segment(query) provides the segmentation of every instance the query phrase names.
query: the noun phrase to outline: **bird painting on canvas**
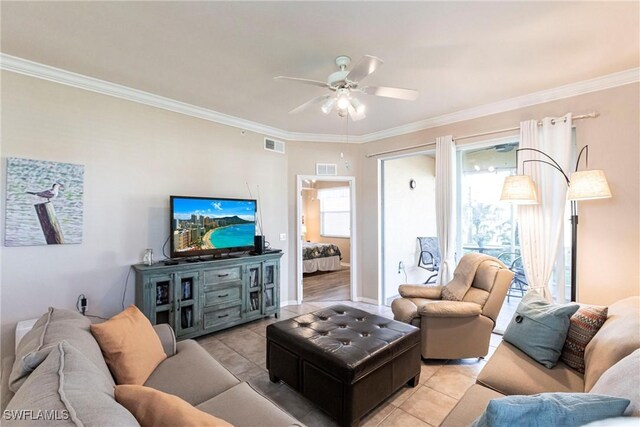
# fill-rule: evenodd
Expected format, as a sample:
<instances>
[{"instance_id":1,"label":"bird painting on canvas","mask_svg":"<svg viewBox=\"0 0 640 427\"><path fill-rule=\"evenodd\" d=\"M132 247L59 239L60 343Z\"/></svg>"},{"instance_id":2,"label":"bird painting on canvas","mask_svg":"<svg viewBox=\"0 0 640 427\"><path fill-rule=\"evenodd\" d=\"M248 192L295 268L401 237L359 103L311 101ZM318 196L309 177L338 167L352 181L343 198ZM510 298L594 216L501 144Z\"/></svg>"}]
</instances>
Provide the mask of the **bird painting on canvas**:
<instances>
[{"instance_id":1,"label":"bird painting on canvas","mask_svg":"<svg viewBox=\"0 0 640 427\"><path fill-rule=\"evenodd\" d=\"M84 165L32 159L10 157L6 159L7 164L4 246L50 245L57 244L82 244L83 221Z\"/></svg>"},{"instance_id":2,"label":"bird painting on canvas","mask_svg":"<svg viewBox=\"0 0 640 427\"><path fill-rule=\"evenodd\" d=\"M51 199L55 199L58 195L60 190L64 190L64 185L58 182L57 182L52 185L51 189L45 190L39 192L27 191L25 193L33 195L46 199L48 203Z\"/></svg>"}]
</instances>

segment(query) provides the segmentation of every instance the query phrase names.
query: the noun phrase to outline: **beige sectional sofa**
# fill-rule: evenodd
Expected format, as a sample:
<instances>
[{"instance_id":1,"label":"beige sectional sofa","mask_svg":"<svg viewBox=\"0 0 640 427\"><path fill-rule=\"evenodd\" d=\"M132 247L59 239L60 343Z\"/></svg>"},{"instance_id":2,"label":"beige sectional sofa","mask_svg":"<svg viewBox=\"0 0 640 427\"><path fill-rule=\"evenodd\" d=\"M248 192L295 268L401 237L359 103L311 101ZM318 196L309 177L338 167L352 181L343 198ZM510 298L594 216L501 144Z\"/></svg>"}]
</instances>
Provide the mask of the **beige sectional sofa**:
<instances>
[{"instance_id":1,"label":"beige sectional sofa","mask_svg":"<svg viewBox=\"0 0 640 427\"><path fill-rule=\"evenodd\" d=\"M584 375L567 366L561 360L553 369L548 369L530 358L520 350L506 342L500 344L478 377L476 383L469 389L443 422L442 427L468 426L483 413L490 400L508 395L528 395L547 392L581 392L615 396L628 398L631 402L624 415L640 417L640 335L640 297L632 297L617 302L609 307L607 320L585 349L585 371Z\"/></svg>"},{"instance_id":2,"label":"beige sectional sofa","mask_svg":"<svg viewBox=\"0 0 640 427\"><path fill-rule=\"evenodd\" d=\"M14 366L14 357L3 359L2 369L1 408L3 412L7 409L51 410L68 408L67 403L79 402L77 413L84 425L138 425L135 419L113 397L114 382L98 346L89 329L90 321L78 313L66 310L50 309L21 341L16 352L19 358L32 344L42 348L53 345L58 351L56 343L66 341L59 350L67 355L66 365L60 368L53 358L47 358L26 379L10 374ZM155 370L144 385L178 396L200 409L237 426L289 426L302 424L251 387L248 383L240 381L193 340L187 340L176 343L172 329L166 325L158 325L154 327L160 338L167 357ZM66 396L68 402L60 402L58 387L69 387ZM33 421L19 422L2 419L2 425L30 425ZM55 425L76 425L69 419L55 421ZM43 407L33 407L35 402L41 402ZM97 393L100 399L90 398ZM48 383L53 383L53 389L47 387Z\"/></svg>"}]
</instances>

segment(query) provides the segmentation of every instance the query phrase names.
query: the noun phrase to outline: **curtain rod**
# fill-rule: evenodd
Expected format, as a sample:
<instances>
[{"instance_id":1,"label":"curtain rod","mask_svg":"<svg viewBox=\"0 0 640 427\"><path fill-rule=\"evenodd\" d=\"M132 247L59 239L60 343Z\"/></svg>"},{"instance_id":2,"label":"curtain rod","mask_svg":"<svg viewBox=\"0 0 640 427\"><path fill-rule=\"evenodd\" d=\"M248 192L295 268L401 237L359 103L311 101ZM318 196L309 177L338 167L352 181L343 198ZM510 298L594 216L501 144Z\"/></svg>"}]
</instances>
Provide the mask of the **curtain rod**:
<instances>
[{"instance_id":1,"label":"curtain rod","mask_svg":"<svg viewBox=\"0 0 640 427\"><path fill-rule=\"evenodd\" d=\"M435 141L420 144L407 147L389 150L364 155L367 158L404 151L420 148L432 146L436 145ZM454 141L465 139L469 139L477 137L519 130L521 127L515 127L495 130L473 134L456 137L453 138ZM572 120L578 120L598 117L599 113L594 111L594 112L589 113L572 117ZM542 124L542 120L537 123L540 127ZM555 124L555 120L552 120L552 124Z\"/></svg>"}]
</instances>

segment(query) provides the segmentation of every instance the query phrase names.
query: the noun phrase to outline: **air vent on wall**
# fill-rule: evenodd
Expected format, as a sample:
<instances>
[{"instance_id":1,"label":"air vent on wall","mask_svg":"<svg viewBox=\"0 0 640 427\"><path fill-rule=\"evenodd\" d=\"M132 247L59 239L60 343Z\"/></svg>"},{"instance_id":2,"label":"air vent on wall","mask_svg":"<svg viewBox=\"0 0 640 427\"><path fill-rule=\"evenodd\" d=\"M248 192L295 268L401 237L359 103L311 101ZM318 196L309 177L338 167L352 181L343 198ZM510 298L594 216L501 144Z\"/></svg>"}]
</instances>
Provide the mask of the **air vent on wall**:
<instances>
[{"instance_id":1,"label":"air vent on wall","mask_svg":"<svg viewBox=\"0 0 640 427\"><path fill-rule=\"evenodd\" d=\"M281 141L274 140L269 138L265 138L264 141L264 146L265 150L270 151L271 151L283 154L285 153L285 143Z\"/></svg>"},{"instance_id":2,"label":"air vent on wall","mask_svg":"<svg viewBox=\"0 0 640 427\"><path fill-rule=\"evenodd\" d=\"M337 175L337 164L320 163L316 163L316 175L325 175L325 176L329 175L333 176Z\"/></svg>"}]
</instances>

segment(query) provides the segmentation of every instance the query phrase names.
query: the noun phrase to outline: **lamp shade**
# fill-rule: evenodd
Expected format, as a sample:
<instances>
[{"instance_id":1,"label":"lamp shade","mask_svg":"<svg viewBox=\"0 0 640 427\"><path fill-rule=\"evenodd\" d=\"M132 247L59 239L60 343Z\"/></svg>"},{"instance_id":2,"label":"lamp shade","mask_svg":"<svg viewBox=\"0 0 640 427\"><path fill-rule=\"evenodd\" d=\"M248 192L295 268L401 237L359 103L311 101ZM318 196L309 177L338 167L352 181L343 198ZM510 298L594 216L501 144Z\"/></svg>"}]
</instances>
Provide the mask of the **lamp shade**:
<instances>
[{"instance_id":1,"label":"lamp shade","mask_svg":"<svg viewBox=\"0 0 640 427\"><path fill-rule=\"evenodd\" d=\"M566 197L570 200L587 200L607 198L611 198L612 196L605 174L602 170L588 170L584 171L577 171L571 174L569 189Z\"/></svg>"},{"instance_id":2,"label":"lamp shade","mask_svg":"<svg viewBox=\"0 0 640 427\"><path fill-rule=\"evenodd\" d=\"M530 176L524 175L515 175L506 177L503 186L500 200L517 204L538 204L536 186Z\"/></svg>"}]
</instances>

